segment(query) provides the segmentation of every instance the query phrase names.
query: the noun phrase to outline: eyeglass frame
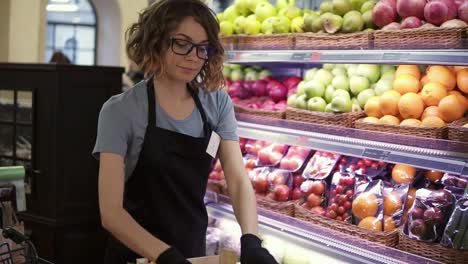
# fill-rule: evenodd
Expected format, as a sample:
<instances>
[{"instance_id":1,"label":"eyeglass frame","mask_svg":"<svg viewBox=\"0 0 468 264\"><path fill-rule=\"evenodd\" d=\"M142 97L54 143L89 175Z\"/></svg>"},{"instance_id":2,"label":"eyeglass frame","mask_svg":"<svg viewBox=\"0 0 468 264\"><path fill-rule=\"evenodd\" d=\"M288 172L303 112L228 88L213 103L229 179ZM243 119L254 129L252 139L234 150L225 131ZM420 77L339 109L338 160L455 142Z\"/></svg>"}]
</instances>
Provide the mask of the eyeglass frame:
<instances>
[{"instance_id":1,"label":"eyeglass frame","mask_svg":"<svg viewBox=\"0 0 468 264\"><path fill-rule=\"evenodd\" d=\"M185 56L191 53L194 47L195 48L196 46L196 57L202 60L203 60L207 61L212 53L214 49L213 46L212 46L208 44L196 44L186 39L182 39L174 37L171 37L169 38L170 42L171 51L178 55ZM175 51L174 50L174 45L175 41L183 41L187 42L191 45L187 52L185 53L179 53ZM206 47L207 53L206 58L201 58L198 53L200 47Z\"/></svg>"}]
</instances>

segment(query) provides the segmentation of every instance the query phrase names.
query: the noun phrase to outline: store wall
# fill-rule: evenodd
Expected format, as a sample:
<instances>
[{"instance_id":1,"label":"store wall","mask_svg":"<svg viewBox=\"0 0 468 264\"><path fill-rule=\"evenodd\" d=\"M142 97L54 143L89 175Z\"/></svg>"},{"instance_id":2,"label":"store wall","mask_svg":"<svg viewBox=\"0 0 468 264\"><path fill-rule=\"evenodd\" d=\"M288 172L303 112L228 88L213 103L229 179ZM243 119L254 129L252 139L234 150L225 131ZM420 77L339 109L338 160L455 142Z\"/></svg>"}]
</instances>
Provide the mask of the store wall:
<instances>
[{"instance_id":1,"label":"store wall","mask_svg":"<svg viewBox=\"0 0 468 264\"><path fill-rule=\"evenodd\" d=\"M98 27L97 28L97 65L120 65L120 49L121 45L120 40L121 22L122 24L121 13L119 7L119 3L115 0L91 0L96 10Z\"/></svg>"},{"instance_id":2,"label":"store wall","mask_svg":"<svg viewBox=\"0 0 468 264\"><path fill-rule=\"evenodd\" d=\"M0 62L8 61L9 51L9 16L10 4L10 0L4 0L0 1Z\"/></svg>"}]
</instances>

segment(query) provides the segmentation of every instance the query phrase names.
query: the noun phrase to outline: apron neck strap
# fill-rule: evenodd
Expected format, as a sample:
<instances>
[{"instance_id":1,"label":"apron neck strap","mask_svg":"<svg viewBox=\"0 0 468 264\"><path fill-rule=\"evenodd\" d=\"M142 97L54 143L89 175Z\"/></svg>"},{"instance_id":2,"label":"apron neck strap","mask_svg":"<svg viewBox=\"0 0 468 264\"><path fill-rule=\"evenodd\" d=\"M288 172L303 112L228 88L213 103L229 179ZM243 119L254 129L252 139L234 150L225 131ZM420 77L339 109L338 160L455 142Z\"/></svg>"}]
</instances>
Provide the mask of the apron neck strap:
<instances>
[{"instance_id":1,"label":"apron neck strap","mask_svg":"<svg viewBox=\"0 0 468 264\"><path fill-rule=\"evenodd\" d=\"M154 85L153 81L153 77L147 80L147 84L148 106L148 127L156 127L156 109ZM190 93L201 116L203 122L203 126L205 137L211 136L210 135L212 128L207 119L206 114L204 110L200 100L196 92L191 89L187 83L187 89Z\"/></svg>"}]
</instances>

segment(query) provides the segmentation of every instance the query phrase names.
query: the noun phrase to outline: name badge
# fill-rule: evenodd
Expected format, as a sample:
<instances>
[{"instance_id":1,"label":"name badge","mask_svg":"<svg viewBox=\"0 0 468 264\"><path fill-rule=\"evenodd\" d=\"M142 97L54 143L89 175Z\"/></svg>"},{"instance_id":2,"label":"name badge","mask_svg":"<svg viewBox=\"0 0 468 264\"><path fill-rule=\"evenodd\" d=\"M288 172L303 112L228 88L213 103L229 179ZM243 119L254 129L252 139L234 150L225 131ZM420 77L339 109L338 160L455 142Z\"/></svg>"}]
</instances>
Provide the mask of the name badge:
<instances>
[{"instance_id":1,"label":"name badge","mask_svg":"<svg viewBox=\"0 0 468 264\"><path fill-rule=\"evenodd\" d=\"M219 135L215 132L213 131L210 138L206 151L208 154L214 158L215 158L218 150L221 139Z\"/></svg>"}]
</instances>

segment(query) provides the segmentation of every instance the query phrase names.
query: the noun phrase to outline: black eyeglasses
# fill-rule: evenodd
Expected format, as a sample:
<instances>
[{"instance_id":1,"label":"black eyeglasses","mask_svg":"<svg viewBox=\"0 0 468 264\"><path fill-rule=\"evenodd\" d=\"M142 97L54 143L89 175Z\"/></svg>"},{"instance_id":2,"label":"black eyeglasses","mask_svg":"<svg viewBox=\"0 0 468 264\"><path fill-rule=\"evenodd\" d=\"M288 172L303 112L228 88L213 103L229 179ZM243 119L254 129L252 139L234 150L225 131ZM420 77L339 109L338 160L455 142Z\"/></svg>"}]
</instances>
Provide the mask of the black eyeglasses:
<instances>
[{"instance_id":1,"label":"black eyeglasses","mask_svg":"<svg viewBox=\"0 0 468 264\"><path fill-rule=\"evenodd\" d=\"M196 48L196 53L197 57L203 60L207 60L212 54L214 50L213 49L209 44L195 44L190 41L183 39L173 38L175 37L170 37L171 44L171 48L174 53L180 55L186 55L190 53L193 49L194 48Z\"/></svg>"}]
</instances>

